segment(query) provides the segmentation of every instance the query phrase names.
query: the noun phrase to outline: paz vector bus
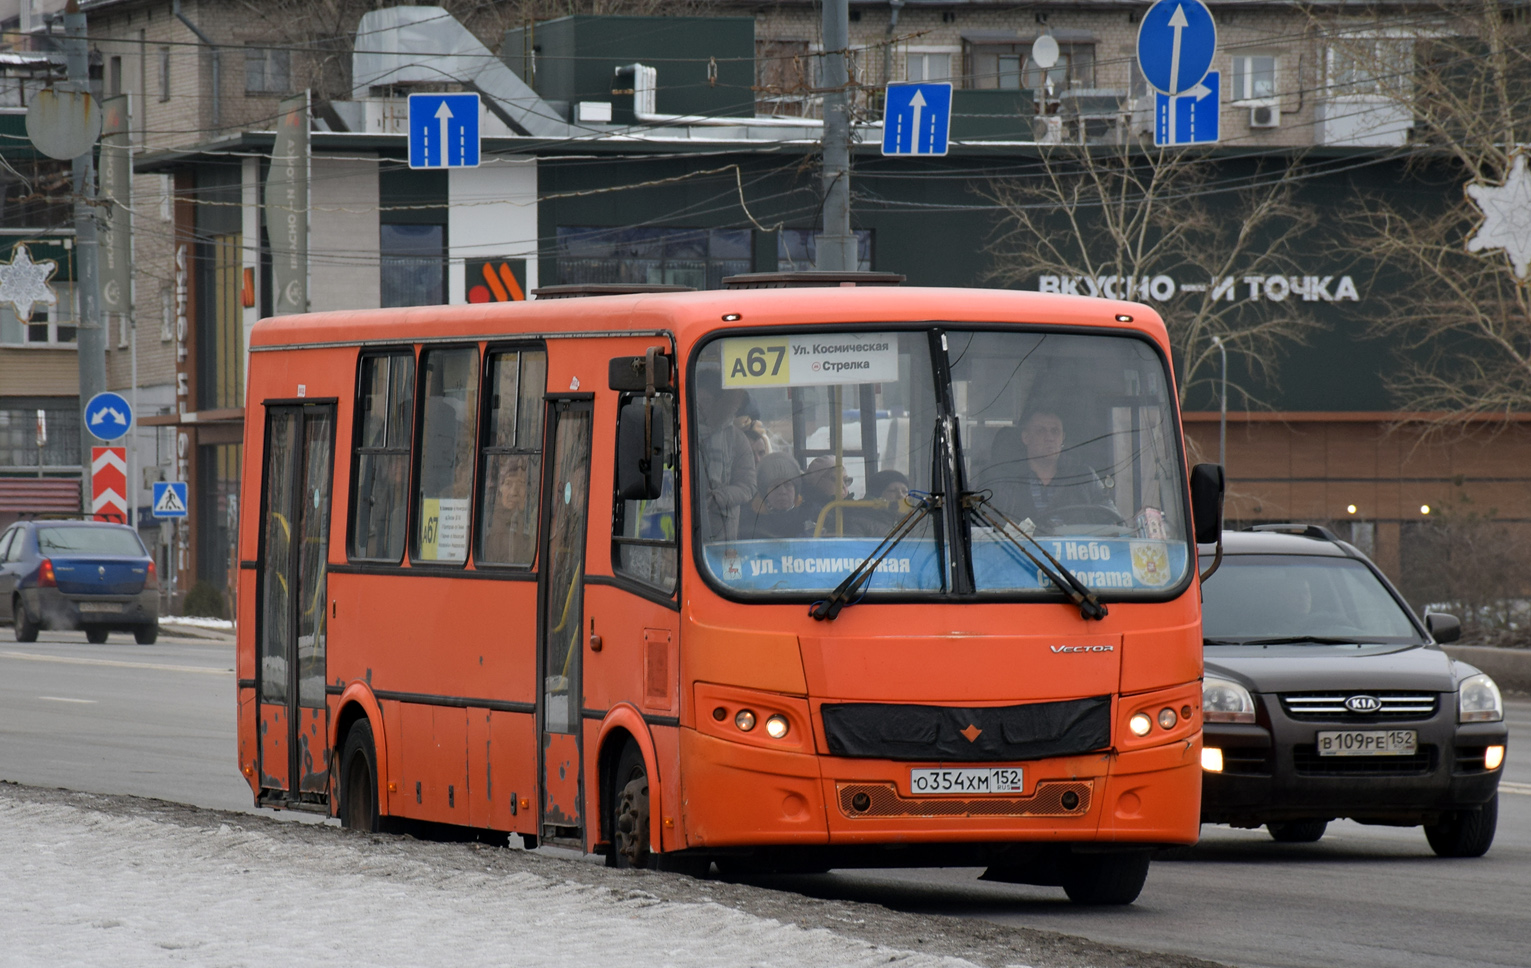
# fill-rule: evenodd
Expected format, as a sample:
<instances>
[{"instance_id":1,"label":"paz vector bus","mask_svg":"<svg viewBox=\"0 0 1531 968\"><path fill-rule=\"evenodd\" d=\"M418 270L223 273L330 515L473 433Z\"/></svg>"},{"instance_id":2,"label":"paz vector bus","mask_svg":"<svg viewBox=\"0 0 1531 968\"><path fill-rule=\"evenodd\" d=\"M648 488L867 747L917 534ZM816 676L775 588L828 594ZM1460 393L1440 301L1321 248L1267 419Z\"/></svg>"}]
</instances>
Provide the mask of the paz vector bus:
<instances>
[{"instance_id":1,"label":"paz vector bus","mask_svg":"<svg viewBox=\"0 0 1531 968\"><path fill-rule=\"evenodd\" d=\"M322 313L264 319L251 332L239 545L237 756L258 805L323 812L364 831L421 826L603 853L609 864L693 871L817 871L850 866L982 866L990 880L1062 886L1076 903L1129 903L1140 893L1154 849L1197 840L1201 783L1201 644L1196 539L1215 540L1221 524L1222 471L1214 465L1187 466L1165 325L1149 306L1035 292L900 287L882 274L735 276L722 291L675 292L640 286L559 287L527 302Z\"/></svg>"}]
</instances>

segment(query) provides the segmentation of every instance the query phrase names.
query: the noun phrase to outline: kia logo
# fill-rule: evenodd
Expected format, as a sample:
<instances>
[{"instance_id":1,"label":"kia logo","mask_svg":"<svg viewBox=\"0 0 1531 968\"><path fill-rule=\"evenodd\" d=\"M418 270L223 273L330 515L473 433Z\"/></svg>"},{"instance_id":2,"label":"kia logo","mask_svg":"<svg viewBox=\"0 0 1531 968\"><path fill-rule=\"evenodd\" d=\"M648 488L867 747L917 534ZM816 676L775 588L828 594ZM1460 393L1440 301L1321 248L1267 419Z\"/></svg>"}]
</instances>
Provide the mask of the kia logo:
<instances>
[{"instance_id":1,"label":"kia logo","mask_svg":"<svg viewBox=\"0 0 1531 968\"><path fill-rule=\"evenodd\" d=\"M1368 695L1357 695L1348 698L1345 702L1346 709L1358 713L1370 713L1379 711L1382 705L1381 701L1376 697Z\"/></svg>"}]
</instances>

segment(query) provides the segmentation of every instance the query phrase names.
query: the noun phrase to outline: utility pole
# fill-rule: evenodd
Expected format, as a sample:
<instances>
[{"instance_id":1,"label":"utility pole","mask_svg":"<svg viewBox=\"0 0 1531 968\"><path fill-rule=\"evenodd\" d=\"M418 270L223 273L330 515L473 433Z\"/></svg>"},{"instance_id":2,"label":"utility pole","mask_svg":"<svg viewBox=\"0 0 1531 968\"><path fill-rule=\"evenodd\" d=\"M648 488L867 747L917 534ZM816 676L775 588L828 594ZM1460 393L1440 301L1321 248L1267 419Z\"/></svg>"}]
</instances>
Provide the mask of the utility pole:
<instances>
[{"instance_id":1,"label":"utility pole","mask_svg":"<svg viewBox=\"0 0 1531 968\"><path fill-rule=\"evenodd\" d=\"M99 278L99 249L95 205L96 198L94 144L72 160L73 187L75 196L75 274L80 314L77 336L81 438L82 510L91 511L90 483L92 468L92 449L96 441L84 419L84 408L91 398L106 389L105 362L105 335L101 317ZM69 0L64 12L67 79L70 89L90 93L88 49L85 14L80 11L77 0Z\"/></svg>"},{"instance_id":2,"label":"utility pole","mask_svg":"<svg viewBox=\"0 0 1531 968\"><path fill-rule=\"evenodd\" d=\"M849 46L848 0L822 0L823 70L819 86L824 89L823 166L823 233L817 237L816 268L823 271L847 271L859 268L858 242L850 228L850 108L849 81L845 56Z\"/></svg>"}]
</instances>

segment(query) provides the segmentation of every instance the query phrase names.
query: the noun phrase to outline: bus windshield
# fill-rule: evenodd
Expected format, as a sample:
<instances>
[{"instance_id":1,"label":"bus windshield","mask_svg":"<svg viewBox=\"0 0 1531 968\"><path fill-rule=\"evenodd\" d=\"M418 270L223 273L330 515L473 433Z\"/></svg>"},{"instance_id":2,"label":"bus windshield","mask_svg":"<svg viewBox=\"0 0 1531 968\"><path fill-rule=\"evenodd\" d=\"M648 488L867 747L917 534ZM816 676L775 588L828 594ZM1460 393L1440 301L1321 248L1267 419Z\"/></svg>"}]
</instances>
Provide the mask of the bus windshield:
<instances>
[{"instance_id":1,"label":"bus windshield","mask_svg":"<svg viewBox=\"0 0 1531 968\"><path fill-rule=\"evenodd\" d=\"M1123 335L952 328L911 331L854 331L726 336L705 344L693 375L695 499L701 564L716 584L738 597L807 600L833 589L894 531L904 535L876 566L864 594L930 597L995 593L1008 597L1056 597L1057 589L1035 562L1025 532L1102 597L1154 598L1179 587L1191 560L1184 511L1185 487L1166 363L1148 340ZM981 506L983 514L955 513Z\"/></svg>"}]
</instances>

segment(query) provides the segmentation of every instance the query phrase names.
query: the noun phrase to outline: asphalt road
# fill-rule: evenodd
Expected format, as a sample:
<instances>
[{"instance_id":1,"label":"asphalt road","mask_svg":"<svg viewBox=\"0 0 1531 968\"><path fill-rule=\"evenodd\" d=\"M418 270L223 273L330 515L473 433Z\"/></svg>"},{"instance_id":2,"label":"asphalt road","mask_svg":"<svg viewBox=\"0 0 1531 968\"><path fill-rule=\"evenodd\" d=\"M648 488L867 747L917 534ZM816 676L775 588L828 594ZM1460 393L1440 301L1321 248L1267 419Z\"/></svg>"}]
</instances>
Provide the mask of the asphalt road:
<instances>
[{"instance_id":1,"label":"asphalt road","mask_svg":"<svg viewBox=\"0 0 1531 968\"><path fill-rule=\"evenodd\" d=\"M1496 844L1486 858L1448 861L1433 857L1421 831L1337 823L1317 845L1275 845L1264 832L1205 827L1202 843L1178 859L1156 861L1141 899L1129 908L1106 910L1073 907L1058 889L980 883L975 870L837 872L826 876L763 879L760 883L827 898L873 902L902 910L987 919L1010 925L1054 930L1135 948L1190 955L1241 966L1407 968L1531 964L1531 774L1531 700L1510 700L1508 711L1512 734ZM79 633L45 633L37 644L0 643L0 778L36 786L159 798L206 807L254 812L248 788L235 770L233 644L163 633L156 646L139 646L123 635L102 646L87 645Z\"/></svg>"}]
</instances>

